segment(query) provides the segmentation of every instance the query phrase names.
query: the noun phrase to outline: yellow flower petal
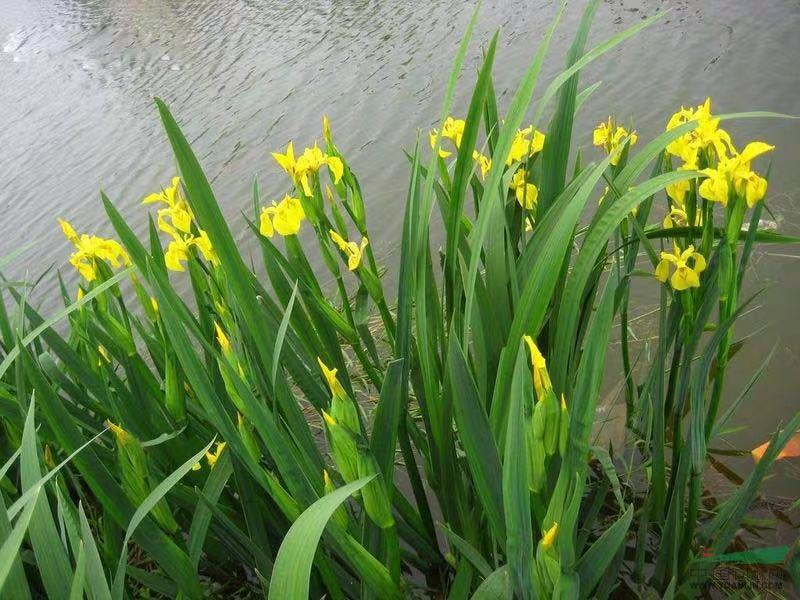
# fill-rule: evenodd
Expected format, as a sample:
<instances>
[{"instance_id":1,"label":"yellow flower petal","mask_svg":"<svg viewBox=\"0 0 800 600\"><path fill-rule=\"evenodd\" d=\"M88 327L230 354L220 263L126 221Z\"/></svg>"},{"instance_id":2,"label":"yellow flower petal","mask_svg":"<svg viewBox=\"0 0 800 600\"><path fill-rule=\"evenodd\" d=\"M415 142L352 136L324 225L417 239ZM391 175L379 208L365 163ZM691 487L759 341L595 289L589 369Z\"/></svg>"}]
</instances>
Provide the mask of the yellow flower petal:
<instances>
[{"instance_id":1,"label":"yellow flower petal","mask_svg":"<svg viewBox=\"0 0 800 600\"><path fill-rule=\"evenodd\" d=\"M275 211L274 207L263 207L260 216L260 224L259 231L264 237L272 238L274 234L274 227L272 221L272 216Z\"/></svg>"},{"instance_id":2,"label":"yellow flower petal","mask_svg":"<svg viewBox=\"0 0 800 600\"><path fill-rule=\"evenodd\" d=\"M226 446L226 442L218 442L216 446L215 452L207 451L205 455L210 468L214 468Z\"/></svg>"},{"instance_id":3,"label":"yellow flower petal","mask_svg":"<svg viewBox=\"0 0 800 600\"><path fill-rule=\"evenodd\" d=\"M693 268L694 272L698 274L702 272L706 269L706 261L702 254L694 253L693 257L694 259L694 266Z\"/></svg>"},{"instance_id":4,"label":"yellow flower petal","mask_svg":"<svg viewBox=\"0 0 800 600\"><path fill-rule=\"evenodd\" d=\"M293 177L295 176L295 169L296 163L293 148L293 142L290 141L287 146L286 150L284 154L273 152L272 155L281 168L288 174Z\"/></svg>"},{"instance_id":5,"label":"yellow flower petal","mask_svg":"<svg viewBox=\"0 0 800 600\"><path fill-rule=\"evenodd\" d=\"M305 214L300 200L286 195L283 200L274 207L272 221L275 231L282 236L295 235L299 232L302 222L305 218Z\"/></svg>"},{"instance_id":6,"label":"yellow flower petal","mask_svg":"<svg viewBox=\"0 0 800 600\"><path fill-rule=\"evenodd\" d=\"M749 143L739 155L739 160L744 163L749 163L757 157L763 154L771 151L775 149L775 146L763 142L757 141Z\"/></svg>"},{"instance_id":7,"label":"yellow flower petal","mask_svg":"<svg viewBox=\"0 0 800 600\"><path fill-rule=\"evenodd\" d=\"M333 396L344 397L346 394L344 389L338 379L337 375L338 369L335 368L331 369L324 363L320 357L318 357L318 363L331 393Z\"/></svg>"},{"instance_id":8,"label":"yellow flower petal","mask_svg":"<svg viewBox=\"0 0 800 600\"><path fill-rule=\"evenodd\" d=\"M555 522L550 529L546 530L543 534L541 542L543 550L547 550L551 548L555 542L558 531L558 524L559 523Z\"/></svg>"},{"instance_id":9,"label":"yellow flower petal","mask_svg":"<svg viewBox=\"0 0 800 600\"><path fill-rule=\"evenodd\" d=\"M125 430L122 427L115 424L109 420L105 420L105 426L110 430L111 430L118 442L122 445L124 445L131 441L131 435Z\"/></svg>"},{"instance_id":10,"label":"yellow flower petal","mask_svg":"<svg viewBox=\"0 0 800 600\"><path fill-rule=\"evenodd\" d=\"M71 242L76 243L78 239L78 236L71 224L65 220L61 219L58 219L61 229L63 233L67 240Z\"/></svg>"},{"instance_id":11,"label":"yellow flower petal","mask_svg":"<svg viewBox=\"0 0 800 600\"><path fill-rule=\"evenodd\" d=\"M180 242L174 240L170 242L164 257L166 266L169 270L181 272L185 270L182 262L188 260L188 254L186 246L181 242Z\"/></svg>"},{"instance_id":12,"label":"yellow flower petal","mask_svg":"<svg viewBox=\"0 0 800 600\"><path fill-rule=\"evenodd\" d=\"M330 229L329 234L334 243L338 246L341 251L345 251L347 247L347 241L340 235L336 232Z\"/></svg>"},{"instance_id":13,"label":"yellow flower petal","mask_svg":"<svg viewBox=\"0 0 800 600\"><path fill-rule=\"evenodd\" d=\"M660 282L664 283L668 280L670 268L670 263L666 260L661 260L658 264L655 270L654 275Z\"/></svg>"},{"instance_id":14,"label":"yellow flower petal","mask_svg":"<svg viewBox=\"0 0 800 600\"><path fill-rule=\"evenodd\" d=\"M215 322L214 324L217 340L223 354L228 354L231 349L231 344L229 339L219 324Z\"/></svg>"},{"instance_id":15,"label":"yellow flower petal","mask_svg":"<svg viewBox=\"0 0 800 600\"><path fill-rule=\"evenodd\" d=\"M745 195L747 206L751 208L765 197L768 185L767 180L753 173L751 173L746 182L745 187Z\"/></svg>"},{"instance_id":16,"label":"yellow flower petal","mask_svg":"<svg viewBox=\"0 0 800 600\"><path fill-rule=\"evenodd\" d=\"M329 156L326 160L330 171L333 178L334 184L338 184L341 179L343 175L343 169L344 169L342 160L338 157L334 156Z\"/></svg>"},{"instance_id":17,"label":"yellow flower petal","mask_svg":"<svg viewBox=\"0 0 800 600\"><path fill-rule=\"evenodd\" d=\"M523 186L517 187L515 194L517 200L520 205L527 210L532 210L536 205L538 198L538 188L533 184L527 183Z\"/></svg>"}]
</instances>

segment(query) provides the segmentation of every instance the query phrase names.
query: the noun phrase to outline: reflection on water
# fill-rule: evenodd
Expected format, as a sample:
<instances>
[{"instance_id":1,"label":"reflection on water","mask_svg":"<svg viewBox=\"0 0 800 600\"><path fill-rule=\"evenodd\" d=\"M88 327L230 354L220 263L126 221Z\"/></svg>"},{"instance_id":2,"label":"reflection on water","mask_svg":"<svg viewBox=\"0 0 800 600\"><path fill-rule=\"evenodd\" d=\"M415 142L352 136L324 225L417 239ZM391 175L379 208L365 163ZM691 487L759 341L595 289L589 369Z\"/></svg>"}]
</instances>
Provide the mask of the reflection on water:
<instances>
[{"instance_id":1,"label":"reflection on water","mask_svg":"<svg viewBox=\"0 0 800 600\"><path fill-rule=\"evenodd\" d=\"M293 139L305 145L319 135L321 113L329 114L336 137L360 177L371 219L372 238L382 257L391 266L398 245L407 168L400 148L412 146L418 127L427 129L436 117L449 65L472 8L462 0L312 0L302 3L266 0L2 0L0 7L0 205L4 214L0 256L28 241L40 241L20 267L35 275L50 264L63 265L69 250L56 231L56 217L67 217L81 230L109 231L97 194L102 187L141 233L146 229L146 213L139 199L169 180L175 170L151 100L155 94L165 99L188 134L245 249L252 247L240 212L248 209L252 175L257 174L267 197L281 197L287 186L267 153ZM585 72L582 83L604 82L584 108L575 128L587 156L596 156L590 146L591 125L611 113L635 125L644 140L662 128L674 108L713 96L720 113L759 108L800 115L800 76L795 64L800 54L800 5L794 0L607 0L601 4L590 43L597 42L655 12L670 9L670 13L650 31L631 40ZM755 312L741 332L766 324L769 328L743 347L731 378L731 390L742 384L774 343L779 345L769 378L759 387L751 428L736 441L760 441L775 421L797 405L800 329L793 304L800 293L800 262L793 248L776 248L755 258L754 287L771 286L762 303L770 309ZM502 102L507 99L554 11L554 2L542 0L487 0L474 39L484 43L496 27L504 29L496 65L496 86ZM730 127L741 142L757 136L777 145L771 185L772 207L784 233L798 233L800 126L785 121L747 121ZM545 81L559 68L581 11L570 7L554 40ZM481 52L475 43L465 73L472 75ZM469 84L458 90L456 106L466 109ZM642 298L641 312L648 310L649 293Z\"/></svg>"}]
</instances>

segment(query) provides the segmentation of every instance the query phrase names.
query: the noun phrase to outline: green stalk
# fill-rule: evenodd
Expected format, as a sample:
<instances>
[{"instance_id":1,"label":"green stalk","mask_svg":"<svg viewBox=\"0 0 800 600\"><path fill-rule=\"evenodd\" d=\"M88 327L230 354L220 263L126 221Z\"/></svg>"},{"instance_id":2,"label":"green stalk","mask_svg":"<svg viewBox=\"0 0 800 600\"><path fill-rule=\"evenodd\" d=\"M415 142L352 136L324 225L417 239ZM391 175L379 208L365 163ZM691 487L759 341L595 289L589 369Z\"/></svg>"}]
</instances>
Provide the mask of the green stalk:
<instances>
[{"instance_id":1,"label":"green stalk","mask_svg":"<svg viewBox=\"0 0 800 600\"><path fill-rule=\"evenodd\" d=\"M720 297L719 318L718 323L721 324L731 316L737 307L739 286L737 272L737 256L736 249L743 221L746 204L744 198L737 197L732 210L728 211L728 221L726 225L726 239L721 251L722 268L720 276L722 293ZM706 441L710 438L716 418L724 385L724 380L733 333L733 325L726 333L717 353L717 369L705 422L705 429Z\"/></svg>"}]
</instances>

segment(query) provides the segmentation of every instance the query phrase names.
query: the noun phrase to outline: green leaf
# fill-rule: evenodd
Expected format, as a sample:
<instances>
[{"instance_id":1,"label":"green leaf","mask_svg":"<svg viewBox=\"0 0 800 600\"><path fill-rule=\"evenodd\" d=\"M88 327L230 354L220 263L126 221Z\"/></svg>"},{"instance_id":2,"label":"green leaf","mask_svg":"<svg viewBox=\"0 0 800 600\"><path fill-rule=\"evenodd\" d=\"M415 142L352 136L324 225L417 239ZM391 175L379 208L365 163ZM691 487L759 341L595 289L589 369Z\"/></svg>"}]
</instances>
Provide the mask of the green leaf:
<instances>
[{"instance_id":1,"label":"green leaf","mask_svg":"<svg viewBox=\"0 0 800 600\"><path fill-rule=\"evenodd\" d=\"M69 594L69 583L72 573L66 550L60 541L50 507L46 495L35 492L34 496L36 505L33 518L29 527L29 535L39 573L48 596L52 598L67 598ZM20 465L23 490L27 492L35 487L42 489L38 445L36 438L34 419L34 411L35 401L31 399L28 409L22 440Z\"/></svg>"},{"instance_id":2,"label":"green leaf","mask_svg":"<svg viewBox=\"0 0 800 600\"><path fill-rule=\"evenodd\" d=\"M492 573L492 569L478 550L471 544L443 524L442 529L450 542L461 554L465 558L474 566L483 577L488 578Z\"/></svg>"},{"instance_id":3,"label":"green leaf","mask_svg":"<svg viewBox=\"0 0 800 600\"><path fill-rule=\"evenodd\" d=\"M524 348L520 343L511 386L511 395L502 476L507 538L506 545L509 573L517 595L523 598L532 598L533 583L532 572L534 562L529 473L528 451L525 428L526 421L524 407L527 400L532 402L532 389L526 391L526 386L532 386Z\"/></svg>"},{"instance_id":4,"label":"green leaf","mask_svg":"<svg viewBox=\"0 0 800 600\"><path fill-rule=\"evenodd\" d=\"M510 578L508 566L505 565L492 572L476 590L472 597L472 600L507 600L512 597L511 592Z\"/></svg>"},{"instance_id":5,"label":"green leaf","mask_svg":"<svg viewBox=\"0 0 800 600\"><path fill-rule=\"evenodd\" d=\"M620 518L603 533L588 549L577 562L575 566L580 578L580 589L582 598L589 598L606 570L624 542L633 517L633 508L631 504Z\"/></svg>"},{"instance_id":6,"label":"green leaf","mask_svg":"<svg viewBox=\"0 0 800 600\"><path fill-rule=\"evenodd\" d=\"M491 75L499 31L496 31L492 38L484 58L473 93L465 122L465 126L458 153L450 194L449 212L450 216L447 226L447 249L445 255L448 259L449 277L453 286L458 269L458 255L457 251L464 200L468 184L474 170L473 152L480 126L488 89L491 82Z\"/></svg>"},{"instance_id":7,"label":"green leaf","mask_svg":"<svg viewBox=\"0 0 800 600\"><path fill-rule=\"evenodd\" d=\"M74 572L70 589L69 598L71 600L82 600L84 596L84 590L86 579L86 556L84 546L82 542L80 542L78 555Z\"/></svg>"},{"instance_id":8,"label":"green leaf","mask_svg":"<svg viewBox=\"0 0 800 600\"><path fill-rule=\"evenodd\" d=\"M11 600L28 600L32 597L26 580L22 562L18 552L10 560L11 564L4 566L0 559L0 569L10 568L10 570L5 576L5 585L0 578L0 593ZM5 543L12 532L12 527L7 515L2 493L0 493L0 548Z\"/></svg>"},{"instance_id":9,"label":"green leaf","mask_svg":"<svg viewBox=\"0 0 800 600\"><path fill-rule=\"evenodd\" d=\"M374 412L371 439L371 450L385 481L389 482L393 481L394 460L399 426L405 399L401 396L402 390L401 380L404 370L403 360L399 359L389 363L383 383L379 400Z\"/></svg>"},{"instance_id":10,"label":"green leaf","mask_svg":"<svg viewBox=\"0 0 800 600\"><path fill-rule=\"evenodd\" d=\"M621 509L625 508L620 486L620 481L610 455L606 449L600 446L594 446L590 449L600 463L604 473L610 482L615 498Z\"/></svg>"},{"instance_id":11,"label":"green leaf","mask_svg":"<svg viewBox=\"0 0 800 600\"><path fill-rule=\"evenodd\" d=\"M208 505L199 499L190 525L188 543L189 556L195 566L199 564L204 542L211 522L212 512ZM223 491L233 471L230 452L223 452L208 477L201 493L208 502L216 503Z\"/></svg>"},{"instance_id":12,"label":"green leaf","mask_svg":"<svg viewBox=\"0 0 800 600\"><path fill-rule=\"evenodd\" d=\"M21 341L21 346L26 347L39 337L42 333L46 331L61 320L120 282L126 277L133 272L133 266L123 270L86 293L81 299L77 300L42 323L24 337ZM17 346L11 349L0 364L0 380L19 354L21 348Z\"/></svg>"},{"instance_id":13,"label":"green leaf","mask_svg":"<svg viewBox=\"0 0 800 600\"><path fill-rule=\"evenodd\" d=\"M496 444L491 432L487 415L481 403L463 353L455 335L451 335L448 356L449 378L453 394L453 413L458 431L458 437L464 450L476 492L486 514L493 533L498 542L502 545L506 537L506 530L503 506L503 493L498 474L503 472Z\"/></svg>"},{"instance_id":14,"label":"green leaf","mask_svg":"<svg viewBox=\"0 0 800 600\"><path fill-rule=\"evenodd\" d=\"M547 139L542 152L542 172L540 188L539 210L537 214L542 215L549 208L550 202L558 196L564 187L564 182L567 171L576 104L577 87L579 80L579 71L576 71L565 83L559 93L559 101L547 132ZM587 3L577 32L567 55L567 68L572 67L583 54L590 27L600 0L592 0Z\"/></svg>"},{"instance_id":15,"label":"green leaf","mask_svg":"<svg viewBox=\"0 0 800 600\"><path fill-rule=\"evenodd\" d=\"M276 336L275 349L273 355L273 360L271 373L273 382L277 379L277 372L279 367L281 352L288 327L290 323L294 303L297 295L298 285L296 281L290 298L287 305Z\"/></svg>"},{"instance_id":16,"label":"green leaf","mask_svg":"<svg viewBox=\"0 0 800 600\"><path fill-rule=\"evenodd\" d=\"M492 224L496 223L498 208L505 199L505 186L501 195L501 183L504 173L505 158L509 155L514 136L521 125L532 98L544 58L554 31L564 9L565 2L562 2L557 13L539 46L522 80L513 97L501 129L497 144L493 154L493 167L489 172L485 185L480 214L470 236L470 249L471 253L464 290L466 298L466 304L464 312L464 323L471 323L472 311L474 303L479 264L484 246ZM506 249L504 243L494 248L495 244L489 244L487 250L495 254ZM487 257L487 261L497 266L498 257ZM494 273L494 269L488 268L487 273Z\"/></svg>"},{"instance_id":17,"label":"green leaf","mask_svg":"<svg viewBox=\"0 0 800 600\"><path fill-rule=\"evenodd\" d=\"M35 509L38 503L41 488L37 488L37 491L29 500L10 534L0 548L0 593L2 591L8 576L12 569L18 556L20 547L30 524Z\"/></svg>"},{"instance_id":18,"label":"green leaf","mask_svg":"<svg viewBox=\"0 0 800 600\"><path fill-rule=\"evenodd\" d=\"M361 489L375 477L373 476L360 479L342 487L316 501L303 512L288 531L278 551L275 562L269 592L269 600L307 600L309 596L309 581L317 546L327 523L337 508L355 492Z\"/></svg>"},{"instance_id":19,"label":"green leaf","mask_svg":"<svg viewBox=\"0 0 800 600\"><path fill-rule=\"evenodd\" d=\"M111 600L111 593L99 552L92 534L88 520L81 504L79 504L78 511L81 529L81 537L87 558L87 572L88 586L91 596L94 600Z\"/></svg>"}]
</instances>

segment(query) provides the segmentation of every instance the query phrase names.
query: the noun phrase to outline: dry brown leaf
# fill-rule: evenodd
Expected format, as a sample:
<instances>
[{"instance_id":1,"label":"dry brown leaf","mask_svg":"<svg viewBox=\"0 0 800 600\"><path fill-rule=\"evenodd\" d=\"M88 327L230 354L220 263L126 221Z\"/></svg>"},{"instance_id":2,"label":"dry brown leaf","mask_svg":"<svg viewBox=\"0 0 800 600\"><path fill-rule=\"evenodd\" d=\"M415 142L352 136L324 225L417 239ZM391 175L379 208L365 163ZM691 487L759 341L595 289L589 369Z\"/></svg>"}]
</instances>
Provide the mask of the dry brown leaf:
<instances>
[{"instance_id":1,"label":"dry brown leaf","mask_svg":"<svg viewBox=\"0 0 800 600\"><path fill-rule=\"evenodd\" d=\"M800 456L800 431L790 438L790 440L776 458L778 460L785 458L792 458ZM769 446L769 442L767 442L751 450L751 454L755 462L759 462Z\"/></svg>"}]
</instances>

